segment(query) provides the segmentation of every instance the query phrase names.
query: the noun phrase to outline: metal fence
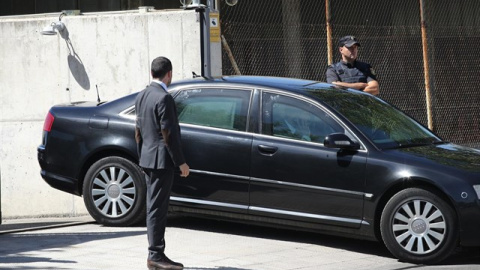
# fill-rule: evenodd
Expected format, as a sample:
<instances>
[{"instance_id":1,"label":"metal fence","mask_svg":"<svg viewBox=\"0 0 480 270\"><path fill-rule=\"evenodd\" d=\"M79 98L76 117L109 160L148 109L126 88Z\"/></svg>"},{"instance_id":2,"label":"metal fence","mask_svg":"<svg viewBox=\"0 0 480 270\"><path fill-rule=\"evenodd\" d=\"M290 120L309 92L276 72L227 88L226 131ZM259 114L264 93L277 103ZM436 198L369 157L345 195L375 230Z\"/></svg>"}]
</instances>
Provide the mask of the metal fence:
<instances>
[{"instance_id":1,"label":"metal fence","mask_svg":"<svg viewBox=\"0 0 480 270\"><path fill-rule=\"evenodd\" d=\"M377 72L381 93L379 97L393 104L435 132L445 140L468 146L480 147L480 95L478 87L480 83L480 51L476 48L480 42L480 0L405 0L401 1L385 0L292 0L272 1L242 0L233 8L221 1L220 7L222 34L224 38L222 58L224 74L283 76L325 81L326 65L340 60L337 45L338 38L345 35L355 35L361 44L359 59L371 64Z\"/></svg>"}]
</instances>

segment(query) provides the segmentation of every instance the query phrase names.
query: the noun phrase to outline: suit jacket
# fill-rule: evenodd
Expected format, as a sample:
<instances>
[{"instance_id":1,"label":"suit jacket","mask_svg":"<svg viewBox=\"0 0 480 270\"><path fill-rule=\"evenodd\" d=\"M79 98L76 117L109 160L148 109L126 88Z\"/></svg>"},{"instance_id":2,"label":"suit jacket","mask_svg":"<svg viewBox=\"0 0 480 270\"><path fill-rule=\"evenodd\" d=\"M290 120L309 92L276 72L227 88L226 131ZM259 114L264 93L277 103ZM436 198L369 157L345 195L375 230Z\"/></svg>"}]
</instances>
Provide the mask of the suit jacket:
<instances>
[{"instance_id":1,"label":"suit jacket","mask_svg":"<svg viewBox=\"0 0 480 270\"><path fill-rule=\"evenodd\" d=\"M139 165L144 168L155 169L162 169L171 168L186 163L181 148L180 128L177 116L176 106L172 96L165 91L162 86L157 83L152 82L149 86L140 92L137 97L135 102L136 110L136 134L135 134L139 156Z\"/></svg>"}]
</instances>

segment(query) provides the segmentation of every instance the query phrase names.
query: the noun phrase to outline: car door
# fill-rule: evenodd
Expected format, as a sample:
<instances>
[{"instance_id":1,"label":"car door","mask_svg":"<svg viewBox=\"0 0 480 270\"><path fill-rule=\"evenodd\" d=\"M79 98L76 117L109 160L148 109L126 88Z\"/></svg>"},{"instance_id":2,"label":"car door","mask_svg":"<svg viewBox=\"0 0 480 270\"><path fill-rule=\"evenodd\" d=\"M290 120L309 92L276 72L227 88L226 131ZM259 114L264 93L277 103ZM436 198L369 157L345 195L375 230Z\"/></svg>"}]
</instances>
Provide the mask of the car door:
<instances>
[{"instance_id":1,"label":"car door","mask_svg":"<svg viewBox=\"0 0 480 270\"><path fill-rule=\"evenodd\" d=\"M252 135L246 132L249 106L252 91L248 89L203 88L182 89L174 96L181 128L182 146L187 163L190 167L190 175L186 178L182 178L177 175L172 189L171 200L172 204L194 207L212 210L219 210L246 213L248 206L248 193L250 169Z\"/></svg>"},{"instance_id":2,"label":"car door","mask_svg":"<svg viewBox=\"0 0 480 270\"><path fill-rule=\"evenodd\" d=\"M250 190L250 213L270 216L285 219L351 227L360 227L363 213L363 194L365 182L365 170L367 154L364 150L349 152L324 147L323 140L329 133L340 132L354 137L343 124L339 123L332 114L313 102L295 95L289 95L273 91L263 91L261 101L261 134L254 135L252 147L252 174Z\"/></svg>"}]
</instances>

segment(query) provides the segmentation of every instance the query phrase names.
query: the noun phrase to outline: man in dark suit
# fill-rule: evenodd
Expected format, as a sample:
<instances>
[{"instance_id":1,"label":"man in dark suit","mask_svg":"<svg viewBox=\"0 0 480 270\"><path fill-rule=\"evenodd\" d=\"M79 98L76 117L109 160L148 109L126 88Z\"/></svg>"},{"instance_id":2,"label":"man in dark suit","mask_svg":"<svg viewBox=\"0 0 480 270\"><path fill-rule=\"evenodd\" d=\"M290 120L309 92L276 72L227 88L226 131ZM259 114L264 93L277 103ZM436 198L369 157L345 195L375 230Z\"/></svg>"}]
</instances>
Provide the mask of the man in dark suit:
<instances>
[{"instance_id":1,"label":"man in dark suit","mask_svg":"<svg viewBox=\"0 0 480 270\"><path fill-rule=\"evenodd\" d=\"M183 265L172 261L164 254L165 246L164 238L170 193L172 186L175 167L179 167L181 176L186 178L189 174L189 167L186 163L181 149L180 130L175 104L173 98L167 91L172 79L172 65L169 59L161 56L152 61L151 69L152 81L150 85L139 93L136 99L136 121L135 136L139 157L139 164L144 170L147 188L147 234L149 243L147 265L149 270L166 269L183 269Z\"/></svg>"}]
</instances>

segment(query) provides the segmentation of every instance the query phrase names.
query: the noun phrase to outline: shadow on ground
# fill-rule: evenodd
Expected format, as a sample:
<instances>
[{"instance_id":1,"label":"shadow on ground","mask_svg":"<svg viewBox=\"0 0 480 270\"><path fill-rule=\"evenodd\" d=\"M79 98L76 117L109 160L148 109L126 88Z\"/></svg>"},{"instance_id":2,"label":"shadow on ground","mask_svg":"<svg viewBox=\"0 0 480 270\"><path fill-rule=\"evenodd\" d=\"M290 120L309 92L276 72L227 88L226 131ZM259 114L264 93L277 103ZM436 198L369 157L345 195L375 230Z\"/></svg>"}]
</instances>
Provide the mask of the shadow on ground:
<instances>
[{"instance_id":1,"label":"shadow on ground","mask_svg":"<svg viewBox=\"0 0 480 270\"><path fill-rule=\"evenodd\" d=\"M358 253L379 256L389 258L394 258L384 245L379 242L354 239L337 236L333 236L316 233L277 228L265 227L256 225L236 223L227 221L209 220L200 218L183 216L174 216L168 219L168 226L195 230L199 230L219 233L230 234L292 242L298 242L324 246L338 249L342 249ZM437 266L444 266L467 265L471 264L476 265L480 264L480 247L476 248L459 248L454 254ZM415 266L404 268L412 270Z\"/></svg>"},{"instance_id":2,"label":"shadow on ground","mask_svg":"<svg viewBox=\"0 0 480 270\"><path fill-rule=\"evenodd\" d=\"M63 252L67 247L92 241L107 239L121 238L146 234L145 229L141 231L115 232L87 233L44 233L46 232L38 233L6 234L0 236L0 243L8 243L8 245L4 244L0 245L0 263L2 264L17 263L54 262L67 264L76 262L67 260L59 261L55 261L49 258L14 255L17 254L27 254L32 251L48 250L48 252ZM10 267L4 268L0 267L0 269L15 269ZM20 269L29 269L23 267Z\"/></svg>"}]
</instances>

